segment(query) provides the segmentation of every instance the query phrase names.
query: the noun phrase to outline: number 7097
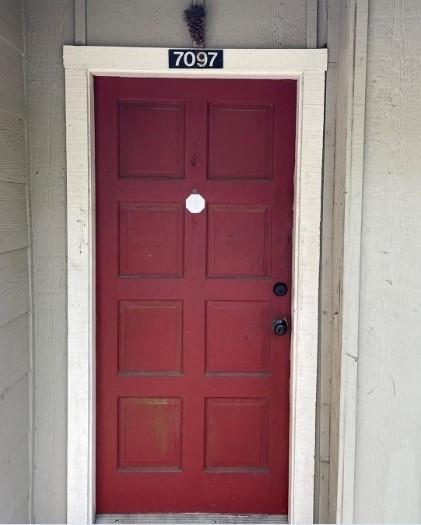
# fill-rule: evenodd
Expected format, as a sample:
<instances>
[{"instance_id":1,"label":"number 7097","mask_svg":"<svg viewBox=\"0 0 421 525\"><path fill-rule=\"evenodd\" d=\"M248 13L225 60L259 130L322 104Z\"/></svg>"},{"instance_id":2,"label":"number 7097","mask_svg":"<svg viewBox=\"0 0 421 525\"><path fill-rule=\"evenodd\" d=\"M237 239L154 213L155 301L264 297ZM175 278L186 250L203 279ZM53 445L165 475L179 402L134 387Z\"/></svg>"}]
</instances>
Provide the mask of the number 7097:
<instances>
[{"instance_id":1,"label":"number 7097","mask_svg":"<svg viewBox=\"0 0 421 525\"><path fill-rule=\"evenodd\" d=\"M218 57L218 51L200 51L196 52L190 51L183 51L173 51L173 53L176 57L175 63L175 67L185 67L189 68L193 67L206 68L210 68L214 67L216 58Z\"/></svg>"}]
</instances>

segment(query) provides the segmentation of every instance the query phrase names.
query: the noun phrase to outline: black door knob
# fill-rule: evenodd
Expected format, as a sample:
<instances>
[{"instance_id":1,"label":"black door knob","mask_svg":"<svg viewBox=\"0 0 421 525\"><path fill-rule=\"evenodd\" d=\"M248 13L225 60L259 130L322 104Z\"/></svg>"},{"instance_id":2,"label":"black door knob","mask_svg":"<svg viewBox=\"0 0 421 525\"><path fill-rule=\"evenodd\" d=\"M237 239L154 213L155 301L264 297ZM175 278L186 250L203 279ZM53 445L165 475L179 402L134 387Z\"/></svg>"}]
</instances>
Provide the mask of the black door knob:
<instances>
[{"instance_id":1,"label":"black door knob","mask_svg":"<svg viewBox=\"0 0 421 525\"><path fill-rule=\"evenodd\" d=\"M282 282L277 282L273 287L273 291L276 296L283 296L287 294L288 288L286 284Z\"/></svg>"},{"instance_id":2,"label":"black door knob","mask_svg":"<svg viewBox=\"0 0 421 525\"><path fill-rule=\"evenodd\" d=\"M273 321L273 330L275 335L281 336L285 335L288 330L288 323L286 319L278 319Z\"/></svg>"}]
</instances>

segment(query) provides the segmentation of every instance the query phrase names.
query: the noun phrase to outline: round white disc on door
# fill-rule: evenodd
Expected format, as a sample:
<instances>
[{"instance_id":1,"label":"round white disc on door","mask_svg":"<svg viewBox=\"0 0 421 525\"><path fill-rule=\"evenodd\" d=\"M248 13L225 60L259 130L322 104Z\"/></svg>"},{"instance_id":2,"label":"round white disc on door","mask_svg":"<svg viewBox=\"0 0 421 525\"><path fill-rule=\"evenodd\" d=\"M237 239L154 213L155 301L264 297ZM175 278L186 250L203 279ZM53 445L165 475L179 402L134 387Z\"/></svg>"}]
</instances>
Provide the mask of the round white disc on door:
<instances>
[{"instance_id":1,"label":"round white disc on door","mask_svg":"<svg viewBox=\"0 0 421 525\"><path fill-rule=\"evenodd\" d=\"M186 208L190 213L195 214L202 212L205 208L205 200L200 194L196 193L192 193L186 200Z\"/></svg>"}]
</instances>

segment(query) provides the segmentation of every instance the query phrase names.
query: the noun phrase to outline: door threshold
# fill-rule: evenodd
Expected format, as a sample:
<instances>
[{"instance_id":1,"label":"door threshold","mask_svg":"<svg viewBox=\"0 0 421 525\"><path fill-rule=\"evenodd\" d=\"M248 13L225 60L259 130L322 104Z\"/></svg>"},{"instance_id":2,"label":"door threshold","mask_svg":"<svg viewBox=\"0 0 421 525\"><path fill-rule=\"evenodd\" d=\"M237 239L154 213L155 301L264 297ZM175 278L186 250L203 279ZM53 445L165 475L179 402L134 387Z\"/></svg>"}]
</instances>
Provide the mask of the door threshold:
<instances>
[{"instance_id":1,"label":"door threshold","mask_svg":"<svg viewBox=\"0 0 421 525\"><path fill-rule=\"evenodd\" d=\"M158 524L162 523L175 524L189 523L208 524L244 524L248 523L281 524L288 523L288 516L284 515L256 514L230 514L188 513L164 513L160 514L101 514L96 516L96 523L109 524Z\"/></svg>"}]
</instances>

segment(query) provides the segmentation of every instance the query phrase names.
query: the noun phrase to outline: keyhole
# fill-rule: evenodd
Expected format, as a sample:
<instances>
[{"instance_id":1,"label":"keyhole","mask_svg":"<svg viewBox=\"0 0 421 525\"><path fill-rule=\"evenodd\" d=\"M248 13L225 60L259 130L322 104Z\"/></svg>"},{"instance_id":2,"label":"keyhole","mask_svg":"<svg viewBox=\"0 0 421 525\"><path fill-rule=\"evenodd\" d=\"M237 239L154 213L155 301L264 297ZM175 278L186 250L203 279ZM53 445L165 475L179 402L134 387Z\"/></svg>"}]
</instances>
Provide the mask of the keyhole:
<instances>
[{"instance_id":1,"label":"keyhole","mask_svg":"<svg viewBox=\"0 0 421 525\"><path fill-rule=\"evenodd\" d=\"M192 167L196 167L197 161L197 143L195 142L193 146L193 152L191 158L191 165Z\"/></svg>"}]
</instances>

